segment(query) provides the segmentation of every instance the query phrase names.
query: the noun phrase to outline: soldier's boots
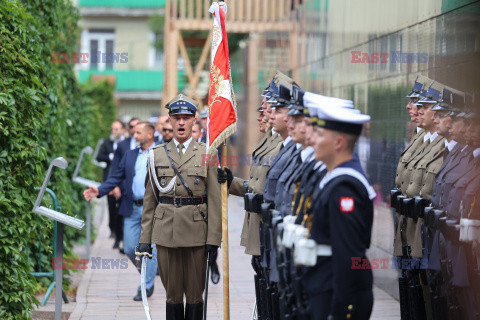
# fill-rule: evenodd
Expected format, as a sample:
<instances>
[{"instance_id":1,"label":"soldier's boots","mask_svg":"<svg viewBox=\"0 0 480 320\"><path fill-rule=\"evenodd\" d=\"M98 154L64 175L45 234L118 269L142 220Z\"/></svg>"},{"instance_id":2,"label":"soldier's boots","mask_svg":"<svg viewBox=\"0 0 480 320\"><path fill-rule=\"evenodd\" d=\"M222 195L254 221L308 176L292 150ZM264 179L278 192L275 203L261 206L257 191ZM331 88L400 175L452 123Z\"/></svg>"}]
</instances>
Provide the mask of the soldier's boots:
<instances>
[{"instance_id":1,"label":"soldier's boots","mask_svg":"<svg viewBox=\"0 0 480 320\"><path fill-rule=\"evenodd\" d=\"M184 303L174 304L166 302L166 320L183 320L185 319L184 314Z\"/></svg>"},{"instance_id":2,"label":"soldier's boots","mask_svg":"<svg viewBox=\"0 0 480 320\"><path fill-rule=\"evenodd\" d=\"M203 318L203 302L198 302L200 303L192 304L186 304L185 313L185 320L202 320Z\"/></svg>"}]
</instances>

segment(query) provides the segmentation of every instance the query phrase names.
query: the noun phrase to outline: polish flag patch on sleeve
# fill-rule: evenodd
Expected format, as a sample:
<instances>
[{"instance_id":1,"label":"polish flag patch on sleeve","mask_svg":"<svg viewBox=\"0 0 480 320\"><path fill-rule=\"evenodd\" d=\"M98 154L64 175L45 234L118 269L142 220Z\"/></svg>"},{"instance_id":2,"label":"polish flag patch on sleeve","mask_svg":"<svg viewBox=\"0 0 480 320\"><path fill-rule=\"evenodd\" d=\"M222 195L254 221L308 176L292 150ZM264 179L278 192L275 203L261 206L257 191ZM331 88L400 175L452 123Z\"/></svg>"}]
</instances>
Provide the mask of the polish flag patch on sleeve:
<instances>
[{"instance_id":1,"label":"polish flag patch on sleeve","mask_svg":"<svg viewBox=\"0 0 480 320\"><path fill-rule=\"evenodd\" d=\"M355 204L354 199L353 197L341 197L340 200L340 208L341 212L348 213L350 213L354 211Z\"/></svg>"}]
</instances>

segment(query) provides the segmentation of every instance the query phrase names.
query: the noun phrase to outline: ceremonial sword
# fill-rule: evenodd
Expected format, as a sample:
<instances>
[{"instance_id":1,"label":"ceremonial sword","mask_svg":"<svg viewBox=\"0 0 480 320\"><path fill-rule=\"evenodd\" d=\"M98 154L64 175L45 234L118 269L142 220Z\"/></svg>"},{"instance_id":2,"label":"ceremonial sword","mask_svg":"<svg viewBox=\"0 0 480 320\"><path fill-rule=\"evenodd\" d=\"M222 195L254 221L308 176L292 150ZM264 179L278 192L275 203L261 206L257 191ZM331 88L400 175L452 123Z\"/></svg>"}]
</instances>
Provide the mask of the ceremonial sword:
<instances>
[{"instance_id":1,"label":"ceremonial sword","mask_svg":"<svg viewBox=\"0 0 480 320\"><path fill-rule=\"evenodd\" d=\"M150 310L149 308L146 291L146 277L147 259L149 259L153 258L153 254L151 254L147 252L139 252L137 251L139 247L138 245L135 249L135 253L136 257L135 259L138 267L141 262L141 291L142 301L145 313L147 320L151 320Z\"/></svg>"}]
</instances>

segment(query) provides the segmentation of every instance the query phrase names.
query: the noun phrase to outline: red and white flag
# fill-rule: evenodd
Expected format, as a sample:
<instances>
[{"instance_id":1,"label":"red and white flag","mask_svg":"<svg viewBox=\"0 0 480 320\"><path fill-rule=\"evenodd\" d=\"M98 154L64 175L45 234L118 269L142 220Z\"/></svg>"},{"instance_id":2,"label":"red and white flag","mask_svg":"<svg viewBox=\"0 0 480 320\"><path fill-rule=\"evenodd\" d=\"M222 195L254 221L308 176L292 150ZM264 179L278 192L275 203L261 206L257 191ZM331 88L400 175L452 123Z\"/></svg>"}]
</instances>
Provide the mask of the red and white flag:
<instances>
[{"instance_id":1,"label":"red and white flag","mask_svg":"<svg viewBox=\"0 0 480 320\"><path fill-rule=\"evenodd\" d=\"M213 2L209 10L214 16L214 21L212 35L211 57L210 80L208 106L207 131L207 153L214 155L218 154L216 148L222 144L228 137L236 131L237 115L235 98L231 81L228 42L225 26L225 14L217 2Z\"/></svg>"}]
</instances>

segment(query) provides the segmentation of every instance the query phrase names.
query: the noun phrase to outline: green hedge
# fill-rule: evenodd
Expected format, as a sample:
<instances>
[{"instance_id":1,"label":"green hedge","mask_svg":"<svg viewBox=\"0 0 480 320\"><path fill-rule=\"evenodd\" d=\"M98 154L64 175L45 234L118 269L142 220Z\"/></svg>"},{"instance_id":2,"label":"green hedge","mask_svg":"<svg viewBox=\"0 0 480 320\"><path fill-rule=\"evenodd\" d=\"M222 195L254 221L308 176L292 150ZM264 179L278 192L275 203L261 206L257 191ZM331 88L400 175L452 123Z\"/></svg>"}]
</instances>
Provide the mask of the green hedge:
<instances>
[{"instance_id":1,"label":"green hedge","mask_svg":"<svg viewBox=\"0 0 480 320\"><path fill-rule=\"evenodd\" d=\"M78 85L72 64L52 64L51 51L71 53L78 48L79 32L77 23L80 16L69 0L48 0L36 1L5 0L0 3L0 122L0 315L0 319L29 319L31 311L38 302L34 296L37 280L28 273L39 269L34 253L38 251L36 244L40 239L46 244L53 244L53 223L44 218L42 224L38 216L31 211L38 192L33 189L41 185L50 161L55 157L64 156L70 165L67 170L55 169L49 187L55 191L62 207L62 211L84 217L85 203L81 197L82 187L71 184L71 177L78 157L82 148L87 145L94 147L97 140L107 132L111 123L104 121L116 117L114 113L105 114L102 106L87 98L83 89ZM69 227L65 229L65 255L71 256L72 242L80 239L84 234ZM51 245L44 248L43 271L51 270ZM91 163L86 163L82 173L88 177L97 180L101 177L93 172ZM112 87L102 90L112 100Z\"/></svg>"}]
</instances>

